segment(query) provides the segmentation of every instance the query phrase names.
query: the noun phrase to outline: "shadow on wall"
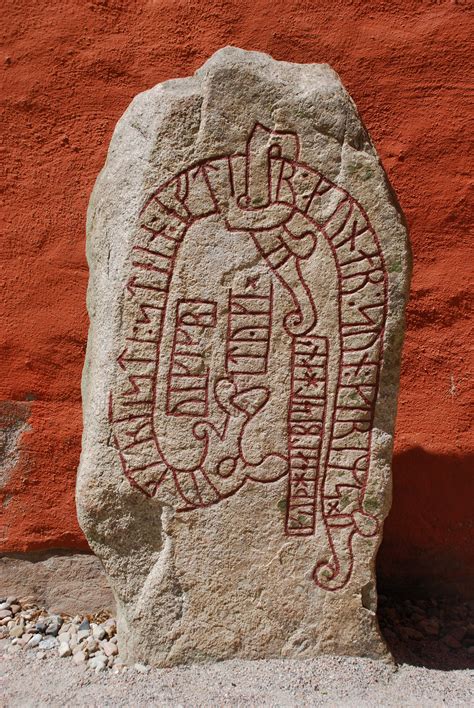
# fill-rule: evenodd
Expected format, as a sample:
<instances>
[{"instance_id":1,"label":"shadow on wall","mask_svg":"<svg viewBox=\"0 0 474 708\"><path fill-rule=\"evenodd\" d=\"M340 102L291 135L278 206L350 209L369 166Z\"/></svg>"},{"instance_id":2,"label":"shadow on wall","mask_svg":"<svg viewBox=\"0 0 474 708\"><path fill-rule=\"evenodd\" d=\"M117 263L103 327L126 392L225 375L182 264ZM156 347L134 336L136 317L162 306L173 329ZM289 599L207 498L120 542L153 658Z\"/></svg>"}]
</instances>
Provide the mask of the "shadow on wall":
<instances>
[{"instance_id":1,"label":"shadow on wall","mask_svg":"<svg viewBox=\"0 0 474 708\"><path fill-rule=\"evenodd\" d=\"M381 593L391 595L395 593L413 597L452 596L470 600L474 598L474 454L460 456L454 455L436 455L417 447L395 455L393 462L393 499L392 508L385 524L383 541L377 559L378 584Z\"/></svg>"}]
</instances>

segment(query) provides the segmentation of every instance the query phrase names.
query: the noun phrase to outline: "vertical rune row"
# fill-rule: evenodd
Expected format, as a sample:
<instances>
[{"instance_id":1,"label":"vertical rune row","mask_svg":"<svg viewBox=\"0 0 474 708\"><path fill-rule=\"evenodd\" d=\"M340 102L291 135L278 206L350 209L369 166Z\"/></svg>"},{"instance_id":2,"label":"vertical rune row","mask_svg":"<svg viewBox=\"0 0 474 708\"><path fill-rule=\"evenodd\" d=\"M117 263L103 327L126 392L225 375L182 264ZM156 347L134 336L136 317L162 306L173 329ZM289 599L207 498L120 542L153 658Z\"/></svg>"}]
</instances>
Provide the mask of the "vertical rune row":
<instances>
[{"instance_id":1,"label":"vertical rune row","mask_svg":"<svg viewBox=\"0 0 474 708\"><path fill-rule=\"evenodd\" d=\"M286 508L286 533L290 536L306 536L315 533L321 448L326 417L327 388L328 341L326 337L306 336L297 336L293 338L291 362L291 388L288 417L288 435L289 469L288 496Z\"/></svg>"},{"instance_id":2,"label":"vertical rune row","mask_svg":"<svg viewBox=\"0 0 474 708\"><path fill-rule=\"evenodd\" d=\"M109 417L124 473L131 483L147 495L165 499L182 498L178 511L210 505L238 490L247 479L266 481L244 463L233 467L231 458L225 458L225 489L205 466L186 475L170 467L160 450L153 422L158 362L169 290L181 243L190 225L212 214L222 214L230 236L247 231L274 279L287 293L292 303L282 322L291 342L290 390L287 415L288 455L285 463L288 479L285 531L288 536L313 536L321 522L326 541L313 573L316 584L328 590L337 590L347 584L353 566L353 535L372 536L378 527L366 497L369 475L373 422L381 367L387 293L386 274L380 244L361 206L345 191L299 160L298 135L288 131L271 131L258 123L248 137L245 153L215 158L191 167L163 184L145 204L131 260L131 274L125 289L125 305L134 323L118 361L119 393L110 398ZM166 410L169 415L207 415L209 371L202 364L194 370L192 357L199 364L200 350L199 331L216 326L215 302L180 300L174 314L177 325L172 346ZM225 366L228 375L243 373L266 374L268 361L274 285L266 292L247 293L231 288L228 293L228 325ZM312 287L304 278L302 264L313 255L320 238L325 239L333 256L338 285L338 331L332 336L318 335L318 320ZM336 351L338 358L337 376L329 386L328 366ZM214 435L213 426L204 422L194 437ZM195 492L185 494L182 480L185 475ZM241 431L247 419L242 412Z\"/></svg>"},{"instance_id":3,"label":"vertical rune row","mask_svg":"<svg viewBox=\"0 0 474 708\"><path fill-rule=\"evenodd\" d=\"M350 576L354 560L352 546L354 533L369 538L377 533L378 522L371 512L378 504L366 494L369 478L373 426L382 359L387 300L387 282L383 255L377 238L366 216L354 200L348 196L343 198L322 228L334 254L339 284L339 331L340 353L337 382L332 417L327 426L329 437L328 453L322 469L321 488L321 503L329 545L328 554L318 562L313 576L317 584L327 589L335 590L344 586Z\"/></svg>"}]
</instances>

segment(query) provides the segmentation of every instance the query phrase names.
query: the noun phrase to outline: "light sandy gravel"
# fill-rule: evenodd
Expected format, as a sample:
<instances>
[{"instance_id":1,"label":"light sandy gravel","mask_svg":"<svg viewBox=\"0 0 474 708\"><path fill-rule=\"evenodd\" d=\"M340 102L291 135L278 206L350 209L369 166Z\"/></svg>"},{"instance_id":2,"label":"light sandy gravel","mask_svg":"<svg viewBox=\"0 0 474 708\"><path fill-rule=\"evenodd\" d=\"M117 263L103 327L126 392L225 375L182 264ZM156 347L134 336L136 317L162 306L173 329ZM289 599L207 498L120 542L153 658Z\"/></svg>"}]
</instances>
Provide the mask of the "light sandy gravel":
<instances>
[{"instance_id":1,"label":"light sandy gravel","mask_svg":"<svg viewBox=\"0 0 474 708\"><path fill-rule=\"evenodd\" d=\"M155 669L144 675L133 668L117 675L111 672L96 674L75 666L70 659L60 659L55 656L39 659L31 652L8 654L6 644L2 642L1 663L0 706L7 708L18 706L98 706L102 707L131 706L299 706L474 706L474 672L470 670L443 671L405 665L397 667L365 659L325 657L314 660L274 660L253 662L237 660L169 669Z\"/></svg>"}]
</instances>

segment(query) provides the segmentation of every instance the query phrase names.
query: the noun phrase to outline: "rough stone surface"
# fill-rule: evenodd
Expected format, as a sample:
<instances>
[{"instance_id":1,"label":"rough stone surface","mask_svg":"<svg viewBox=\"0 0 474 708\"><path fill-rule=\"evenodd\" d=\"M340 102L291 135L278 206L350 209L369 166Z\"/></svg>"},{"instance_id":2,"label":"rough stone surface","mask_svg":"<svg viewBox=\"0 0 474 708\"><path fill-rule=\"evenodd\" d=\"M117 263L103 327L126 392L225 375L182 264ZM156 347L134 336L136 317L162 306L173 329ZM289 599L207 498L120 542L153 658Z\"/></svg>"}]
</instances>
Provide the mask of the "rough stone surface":
<instances>
[{"instance_id":1,"label":"rough stone surface","mask_svg":"<svg viewBox=\"0 0 474 708\"><path fill-rule=\"evenodd\" d=\"M88 257L91 273L88 301L91 324L83 383L85 429L77 490L79 519L93 549L103 561L117 600L119 648L124 659L162 665L234 657L308 657L327 652L381 656L387 652L376 627L374 561L390 499L390 467L406 294L411 268L404 223L373 146L347 93L329 66L280 63L265 55L228 48L215 54L192 78L167 82L137 97L116 128L105 167L97 180L88 215Z\"/></svg>"}]
</instances>

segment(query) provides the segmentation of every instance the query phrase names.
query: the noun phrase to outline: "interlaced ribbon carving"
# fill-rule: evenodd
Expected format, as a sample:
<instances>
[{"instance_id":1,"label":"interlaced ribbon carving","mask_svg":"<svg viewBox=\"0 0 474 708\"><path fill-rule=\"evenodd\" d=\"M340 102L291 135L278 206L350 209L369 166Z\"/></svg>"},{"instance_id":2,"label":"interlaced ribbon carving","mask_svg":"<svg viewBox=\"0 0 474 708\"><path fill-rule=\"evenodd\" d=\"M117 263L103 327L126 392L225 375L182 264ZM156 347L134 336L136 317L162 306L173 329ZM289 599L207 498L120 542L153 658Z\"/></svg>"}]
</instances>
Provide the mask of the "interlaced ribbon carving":
<instances>
[{"instance_id":1,"label":"interlaced ribbon carving","mask_svg":"<svg viewBox=\"0 0 474 708\"><path fill-rule=\"evenodd\" d=\"M353 535L372 536L377 532L378 520L369 513L365 499L370 467L372 430L379 383L387 302L387 276L380 244L364 210L350 195L300 159L300 142L295 132L271 130L257 123L248 137L245 152L215 157L195 164L161 185L145 203L130 260L130 274L123 293L131 327L124 335L124 347L117 360L117 384L109 402L109 418L123 470L131 484L145 494L184 512L208 506L236 493L249 480L266 483L288 476L285 530L286 536L311 536L322 527L326 540L312 576L318 586L335 591L348 583L353 565ZM227 343L221 377L211 382L205 356L206 338L216 325L219 316L217 302L209 299L180 299L171 313L168 304L173 275L182 244L193 224L212 215L219 215L238 249L239 232L249 234L265 267L266 274L250 275L240 288L230 288L227 294ZM277 284L285 290L294 305L284 314L283 327L291 342L291 389L287 413L287 454L269 453L256 462L246 458L243 442L249 422L268 404L272 390L266 378L274 314L274 295ZM186 469L172 464L164 452L154 416L157 405L157 380L165 321L172 316L175 326L170 350L164 416L192 421L192 436L200 451L198 461ZM306 281L303 264L314 254L319 239L325 239L332 253L338 284L338 330L331 339L318 332L318 318L314 298L314 284ZM330 387L327 364L334 350L338 352L337 379ZM208 417L210 400L220 412L223 423L219 426ZM256 385L240 385L242 376Z\"/></svg>"}]
</instances>

